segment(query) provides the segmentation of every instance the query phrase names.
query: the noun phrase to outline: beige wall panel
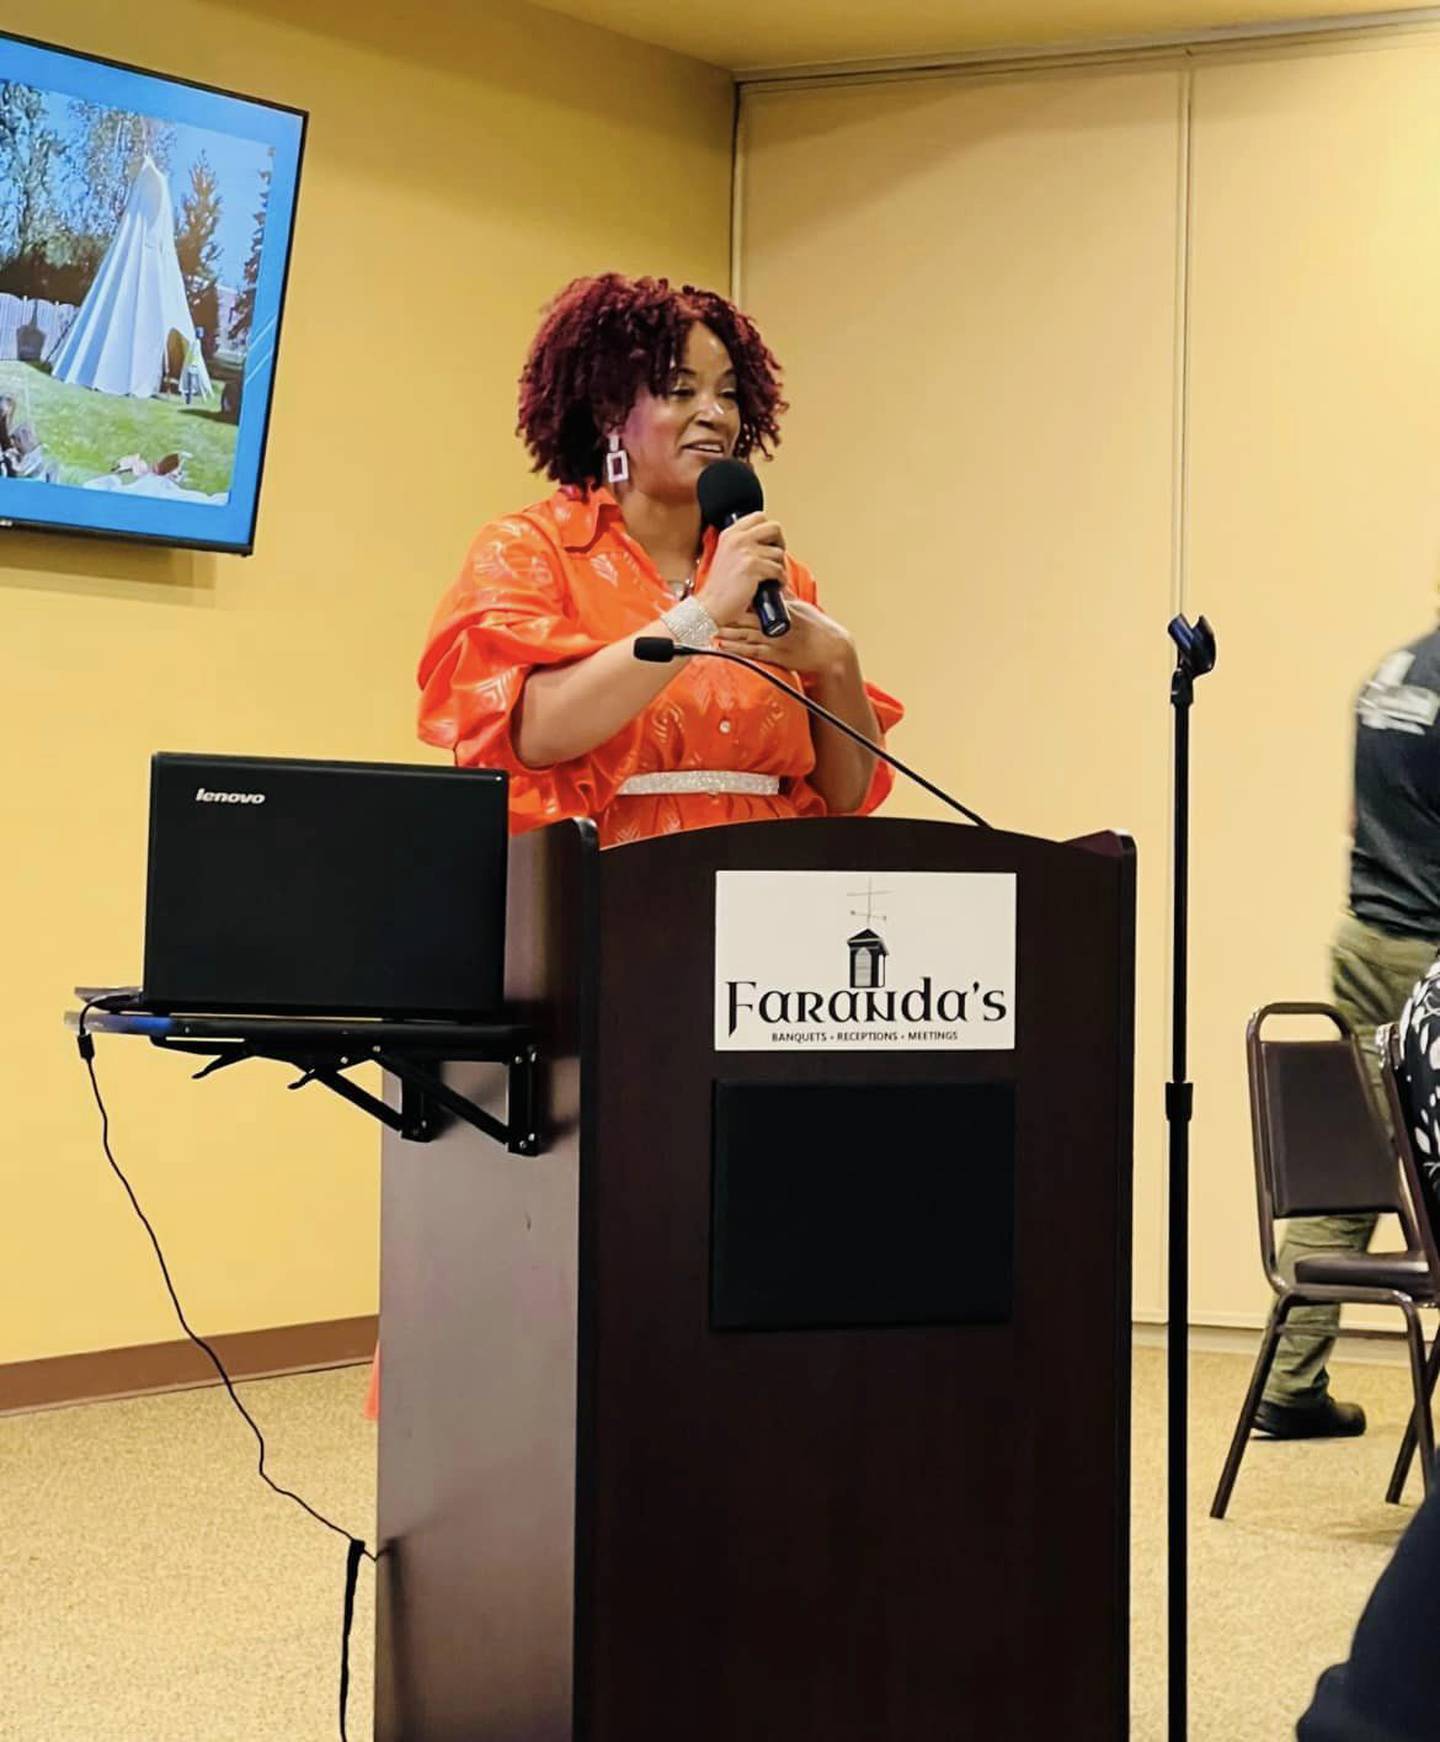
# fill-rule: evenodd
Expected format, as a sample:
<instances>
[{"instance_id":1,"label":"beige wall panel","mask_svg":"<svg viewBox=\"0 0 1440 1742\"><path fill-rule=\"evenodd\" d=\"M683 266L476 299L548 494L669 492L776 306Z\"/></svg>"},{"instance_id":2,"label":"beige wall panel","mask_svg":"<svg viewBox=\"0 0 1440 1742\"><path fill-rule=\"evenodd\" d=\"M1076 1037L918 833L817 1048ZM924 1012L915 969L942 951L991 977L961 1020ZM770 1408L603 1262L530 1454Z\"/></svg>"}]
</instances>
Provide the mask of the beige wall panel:
<instances>
[{"instance_id":1,"label":"beige wall panel","mask_svg":"<svg viewBox=\"0 0 1440 1742\"><path fill-rule=\"evenodd\" d=\"M1170 610L1180 72L1153 68L988 80L952 79L755 94L745 102L741 246L742 294L785 366L793 410L767 488L796 551L816 568L826 604L857 633L867 672L909 706L895 749L1003 827L1062 838L1102 826L1128 827L1140 841L1141 911L1136 1290L1138 1308L1153 1313L1163 1300L1160 1260L1168 699L1165 624ZM922 793L900 790L892 811L942 815ZM1023 997L1065 997L1059 965L1054 985L1025 988Z\"/></svg>"},{"instance_id":2,"label":"beige wall panel","mask_svg":"<svg viewBox=\"0 0 1440 1742\"><path fill-rule=\"evenodd\" d=\"M1215 621L1221 660L1196 706L1193 1073L1199 1087L1194 1148L1194 1317L1213 1323L1251 1322L1267 1303L1257 1267L1242 1037L1248 1012L1266 1000L1328 996L1327 941L1346 891L1352 695L1380 653L1432 626L1440 539L1440 221L1440 41L1426 33L1359 50L1298 52L1198 68L1193 107L1189 603Z\"/></svg>"}]
</instances>

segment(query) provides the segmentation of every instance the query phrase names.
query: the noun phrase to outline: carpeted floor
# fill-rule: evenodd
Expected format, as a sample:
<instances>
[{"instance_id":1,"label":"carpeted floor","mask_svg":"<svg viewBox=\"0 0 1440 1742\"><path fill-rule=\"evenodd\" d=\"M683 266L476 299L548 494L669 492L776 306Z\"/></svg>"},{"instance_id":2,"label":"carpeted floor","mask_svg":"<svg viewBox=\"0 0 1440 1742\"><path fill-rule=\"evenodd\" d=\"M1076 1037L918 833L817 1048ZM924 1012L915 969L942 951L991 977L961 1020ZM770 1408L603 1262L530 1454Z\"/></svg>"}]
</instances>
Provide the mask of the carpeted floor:
<instances>
[{"instance_id":1,"label":"carpeted floor","mask_svg":"<svg viewBox=\"0 0 1440 1742\"><path fill-rule=\"evenodd\" d=\"M0 1419L0 1736L30 1742L321 1742L336 1735L339 1625L345 1545L264 1488L255 1475L255 1442L220 1390L206 1390ZM1347 1364L1337 1369L1337 1391L1366 1405L1372 1429L1362 1441L1311 1445L1252 1444L1225 1524L1204 1516L1249 1366L1234 1355L1193 1357L1193 1742L1286 1742L1320 1668L1344 1654L1355 1619L1413 1507L1387 1508L1382 1494L1406 1409L1406 1373L1399 1366ZM369 1536L373 1528L373 1431L359 1417L367 1373L355 1368L248 1385L242 1389L270 1444L269 1472L344 1526ZM1164 1729L1164 1410L1162 1354L1143 1348L1136 1352L1134 1581L1134 1742L1160 1742ZM350 1739L369 1738L373 1577L365 1566L356 1621Z\"/></svg>"}]
</instances>

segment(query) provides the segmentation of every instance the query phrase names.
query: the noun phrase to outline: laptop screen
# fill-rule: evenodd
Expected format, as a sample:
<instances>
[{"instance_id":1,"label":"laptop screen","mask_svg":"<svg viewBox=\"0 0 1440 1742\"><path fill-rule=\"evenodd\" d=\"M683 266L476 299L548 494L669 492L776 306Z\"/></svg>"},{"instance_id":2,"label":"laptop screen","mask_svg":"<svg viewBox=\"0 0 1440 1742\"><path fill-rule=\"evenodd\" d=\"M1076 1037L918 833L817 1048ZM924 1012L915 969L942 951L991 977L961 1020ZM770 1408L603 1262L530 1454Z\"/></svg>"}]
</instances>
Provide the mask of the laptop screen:
<instances>
[{"instance_id":1,"label":"laptop screen","mask_svg":"<svg viewBox=\"0 0 1440 1742\"><path fill-rule=\"evenodd\" d=\"M447 1018L496 1016L502 1006L507 842L507 779L502 771L390 764L159 754L152 761L144 978L144 1001L155 1010L236 1011Z\"/></svg>"}]
</instances>

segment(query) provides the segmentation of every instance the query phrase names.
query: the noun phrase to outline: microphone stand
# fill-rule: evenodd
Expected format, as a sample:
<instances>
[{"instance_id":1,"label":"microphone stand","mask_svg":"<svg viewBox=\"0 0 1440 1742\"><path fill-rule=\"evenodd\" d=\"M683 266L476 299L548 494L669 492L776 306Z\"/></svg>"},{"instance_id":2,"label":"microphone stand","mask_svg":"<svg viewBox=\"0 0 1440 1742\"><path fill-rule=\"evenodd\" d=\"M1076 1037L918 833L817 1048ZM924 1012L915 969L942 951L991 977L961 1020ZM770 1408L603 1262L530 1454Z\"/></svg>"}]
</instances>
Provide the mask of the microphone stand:
<instances>
[{"instance_id":1,"label":"microphone stand","mask_svg":"<svg viewBox=\"0 0 1440 1742\"><path fill-rule=\"evenodd\" d=\"M988 828L992 826L977 813L954 798L820 704L761 664L746 657L720 649L695 647L660 636L640 636L634 642L634 657L642 662L667 663L677 658L702 657L720 659L741 666L761 677L795 701L980 827Z\"/></svg>"},{"instance_id":2,"label":"microphone stand","mask_svg":"<svg viewBox=\"0 0 1440 1742\"><path fill-rule=\"evenodd\" d=\"M1173 802L1174 854L1172 965L1172 1073L1164 1094L1169 1140L1167 1245L1169 1258L1167 1357L1168 1434L1168 1742L1185 1742L1187 1731L1188 1657L1188 1519L1187 1515L1189 1216L1189 1134L1194 1086L1187 1080L1189 816L1189 718L1195 680L1212 669L1216 659L1215 633L1202 615L1193 627L1183 615L1174 617L1167 630L1178 651L1169 694L1175 718Z\"/></svg>"}]
</instances>

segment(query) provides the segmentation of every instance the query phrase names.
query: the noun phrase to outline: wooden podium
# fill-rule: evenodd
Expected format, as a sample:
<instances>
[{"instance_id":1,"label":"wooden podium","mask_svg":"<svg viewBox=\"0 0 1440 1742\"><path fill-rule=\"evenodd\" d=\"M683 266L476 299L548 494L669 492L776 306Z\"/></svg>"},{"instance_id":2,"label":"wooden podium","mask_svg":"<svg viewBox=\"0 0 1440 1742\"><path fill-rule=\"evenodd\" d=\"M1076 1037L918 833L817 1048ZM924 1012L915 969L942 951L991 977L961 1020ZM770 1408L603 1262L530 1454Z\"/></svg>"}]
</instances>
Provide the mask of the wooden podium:
<instances>
[{"instance_id":1,"label":"wooden podium","mask_svg":"<svg viewBox=\"0 0 1440 1742\"><path fill-rule=\"evenodd\" d=\"M540 1155L527 1158L460 1124L426 1145L384 1138L376 1737L391 1742L1111 1742L1128 1734L1129 1353L1135 866L1130 842L1109 834L1064 844L942 823L850 819L704 829L599 853L589 824L562 824L512 842L506 982L515 1017L532 1025L542 1056ZM889 888L905 873L1011 874L1014 894L1013 1046L716 1049L716 879L731 872L841 872ZM451 1084L502 1112L505 1072L471 1063L448 1067Z\"/></svg>"}]
</instances>

